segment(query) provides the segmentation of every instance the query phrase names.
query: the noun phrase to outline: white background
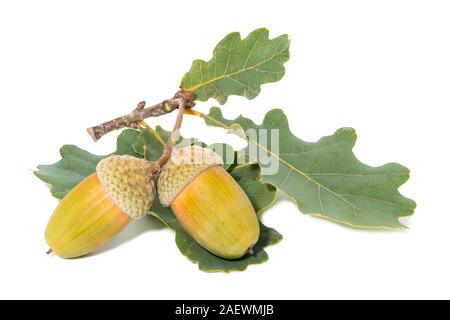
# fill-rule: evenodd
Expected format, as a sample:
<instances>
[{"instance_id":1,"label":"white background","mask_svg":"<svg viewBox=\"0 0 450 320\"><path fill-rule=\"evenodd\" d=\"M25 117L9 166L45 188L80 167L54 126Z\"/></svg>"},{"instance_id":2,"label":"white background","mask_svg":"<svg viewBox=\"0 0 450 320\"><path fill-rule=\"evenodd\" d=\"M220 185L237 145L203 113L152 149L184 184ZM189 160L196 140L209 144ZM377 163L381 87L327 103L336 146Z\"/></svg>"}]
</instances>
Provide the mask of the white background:
<instances>
[{"instance_id":1,"label":"white background","mask_svg":"<svg viewBox=\"0 0 450 320\"><path fill-rule=\"evenodd\" d=\"M450 298L449 134L450 78L450 5L448 1L184 1L2 1L0 5L0 93L1 141L0 298L252 298ZM77 260L65 260L44 255L47 248L43 235L47 221L57 203L44 184L31 174L36 165L53 163L59 159L58 148L64 144L75 144L99 155L114 150L116 132L94 144L84 128L128 112L139 101L158 102L176 92L181 78L195 58L210 59L214 45L230 31L240 31L243 36L261 26L270 28L272 37L288 32L291 39L291 56L285 77L279 83L263 85L261 94L254 101L232 96L223 110L225 116L234 118L241 113L258 121L272 108L281 106L290 118L293 132L302 139L314 141L344 126L353 126L359 134L355 152L362 161L374 166L394 161L411 168L411 179L400 189L403 194L416 200L418 207L414 216L403 220L411 229L404 231L359 231L301 214L293 203L281 196L280 202L264 214L264 222L285 235L281 243L267 249L271 259L263 265L250 266L246 272L209 274L200 271L177 250L172 232L153 219L136 222L97 255ZM239 140L218 129L206 128L200 120L188 117L181 134L200 137L207 142L227 142L239 147ZM161 123L168 130L175 114L162 119L150 119L149 124ZM205 112L216 102L198 104L198 109Z\"/></svg>"}]
</instances>

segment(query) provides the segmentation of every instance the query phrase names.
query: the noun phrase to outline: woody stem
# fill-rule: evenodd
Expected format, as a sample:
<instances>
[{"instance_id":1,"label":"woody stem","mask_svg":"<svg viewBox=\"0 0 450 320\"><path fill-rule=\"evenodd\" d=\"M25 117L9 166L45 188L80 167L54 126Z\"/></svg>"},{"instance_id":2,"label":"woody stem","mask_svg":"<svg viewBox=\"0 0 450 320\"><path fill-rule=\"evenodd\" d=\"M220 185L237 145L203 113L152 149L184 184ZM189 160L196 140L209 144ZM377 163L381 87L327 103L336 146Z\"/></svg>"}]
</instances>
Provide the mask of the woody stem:
<instances>
[{"instance_id":1,"label":"woody stem","mask_svg":"<svg viewBox=\"0 0 450 320\"><path fill-rule=\"evenodd\" d=\"M195 104L193 101L193 93L181 90L176 93L174 97L157 104L150 107L145 107L145 101L140 102L132 112L122 116L103 123L99 125L87 128L87 131L94 141L96 141L106 134L112 131L127 127L132 128L137 128L141 120L151 117L157 117L171 112L178 108L179 108L179 101L183 100L186 108L192 108Z\"/></svg>"}]
</instances>

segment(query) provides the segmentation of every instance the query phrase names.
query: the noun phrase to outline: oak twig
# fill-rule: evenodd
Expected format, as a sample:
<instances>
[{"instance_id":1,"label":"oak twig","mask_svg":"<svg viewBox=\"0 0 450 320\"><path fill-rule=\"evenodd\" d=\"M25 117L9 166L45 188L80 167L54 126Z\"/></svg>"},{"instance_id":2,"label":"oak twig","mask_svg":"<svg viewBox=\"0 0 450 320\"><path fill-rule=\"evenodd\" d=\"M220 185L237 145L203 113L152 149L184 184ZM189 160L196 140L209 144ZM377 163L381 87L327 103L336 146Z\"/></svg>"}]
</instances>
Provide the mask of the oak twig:
<instances>
[{"instance_id":1,"label":"oak twig","mask_svg":"<svg viewBox=\"0 0 450 320\"><path fill-rule=\"evenodd\" d=\"M171 112L178 108L181 100L184 104L183 108L192 108L195 104L193 101L193 93L181 90L176 93L174 97L157 104L150 107L145 107L145 101L140 102L132 112L122 116L93 127L89 127L87 131L94 141L96 141L106 134L112 131L127 127L132 128L138 128L139 121L151 117L157 117Z\"/></svg>"}]
</instances>

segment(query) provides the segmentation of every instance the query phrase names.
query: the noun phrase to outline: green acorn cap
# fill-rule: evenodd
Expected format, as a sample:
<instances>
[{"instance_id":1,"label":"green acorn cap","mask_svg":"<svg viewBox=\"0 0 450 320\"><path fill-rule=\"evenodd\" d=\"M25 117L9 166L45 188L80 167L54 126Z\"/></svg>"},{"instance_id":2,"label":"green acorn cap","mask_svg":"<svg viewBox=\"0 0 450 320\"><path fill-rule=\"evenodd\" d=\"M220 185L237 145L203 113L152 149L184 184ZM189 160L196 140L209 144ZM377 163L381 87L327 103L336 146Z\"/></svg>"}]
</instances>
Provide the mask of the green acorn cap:
<instances>
[{"instance_id":1,"label":"green acorn cap","mask_svg":"<svg viewBox=\"0 0 450 320\"><path fill-rule=\"evenodd\" d=\"M196 146L189 146L176 150L174 150L170 159L163 168L160 173L157 185L159 198L162 205L166 207L170 206L172 202L181 191L198 175L205 170L211 167L224 165L221 157L212 150Z\"/></svg>"},{"instance_id":2,"label":"green acorn cap","mask_svg":"<svg viewBox=\"0 0 450 320\"><path fill-rule=\"evenodd\" d=\"M145 215L151 208L154 197L154 183L152 178L153 172L153 168L148 161L127 155L113 155L104 159L99 162L96 169L99 180L108 194L119 208L133 219L138 219Z\"/></svg>"}]
</instances>

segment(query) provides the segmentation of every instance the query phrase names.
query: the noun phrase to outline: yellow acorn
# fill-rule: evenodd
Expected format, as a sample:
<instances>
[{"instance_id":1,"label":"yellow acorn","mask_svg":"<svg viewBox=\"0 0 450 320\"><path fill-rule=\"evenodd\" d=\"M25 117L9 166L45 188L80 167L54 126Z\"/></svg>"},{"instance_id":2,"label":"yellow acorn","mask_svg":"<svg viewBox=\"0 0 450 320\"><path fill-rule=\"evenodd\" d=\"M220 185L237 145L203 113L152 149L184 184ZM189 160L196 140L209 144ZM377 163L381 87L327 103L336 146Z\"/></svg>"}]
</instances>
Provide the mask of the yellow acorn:
<instances>
[{"instance_id":1,"label":"yellow acorn","mask_svg":"<svg viewBox=\"0 0 450 320\"><path fill-rule=\"evenodd\" d=\"M159 198L163 206L170 207L183 227L203 248L220 257L228 259L238 259L250 251L259 238L259 222L253 207L246 194L238 184L223 167L223 163L220 156L211 150L193 146L175 150L170 159L161 171L157 185Z\"/></svg>"},{"instance_id":2,"label":"yellow acorn","mask_svg":"<svg viewBox=\"0 0 450 320\"><path fill-rule=\"evenodd\" d=\"M152 205L154 194L153 174L157 169L155 163L125 155L114 155L100 161L94 174L87 177L76 186L63 198L50 219L45 234L46 241L54 253L64 258L75 258L89 253L108 241L126 227L132 219L139 219L149 211Z\"/></svg>"}]
</instances>

